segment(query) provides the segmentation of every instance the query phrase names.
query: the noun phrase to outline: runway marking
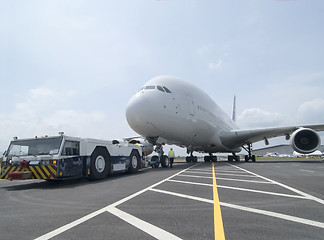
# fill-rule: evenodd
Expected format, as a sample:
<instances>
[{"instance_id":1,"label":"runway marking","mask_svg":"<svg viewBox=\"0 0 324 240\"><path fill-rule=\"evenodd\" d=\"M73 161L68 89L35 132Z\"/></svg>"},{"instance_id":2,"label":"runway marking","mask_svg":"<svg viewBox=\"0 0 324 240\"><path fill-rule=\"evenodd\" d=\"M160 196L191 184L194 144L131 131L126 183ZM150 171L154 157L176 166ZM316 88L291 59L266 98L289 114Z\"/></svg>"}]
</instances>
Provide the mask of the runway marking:
<instances>
[{"instance_id":1,"label":"runway marking","mask_svg":"<svg viewBox=\"0 0 324 240\"><path fill-rule=\"evenodd\" d=\"M162 229L155 226L136 217L118 209L115 207L111 206L106 210L110 213L114 215L137 228L150 235L155 238L163 240L164 239L180 240L182 239Z\"/></svg>"},{"instance_id":2,"label":"runway marking","mask_svg":"<svg viewBox=\"0 0 324 240\"><path fill-rule=\"evenodd\" d=\"M218 178L216 179L223 180L233 181L246 182L258 183L267 184L272 184L274 183L262 181L246 180L239 179L223 178ZM182 177L186 177L199 178L212 179L212 177L200 176L194 175L190 175L182 174L177 176Z\"/></svg>"},{"instance_id":3,"label":"runway marking","mask_svg":"<svg viewBox=\"0 0 324 240\"><path fill-rule=\"evenodd\" d=\"M314 171L308 170L300 169L298 170L300 171L312 173L316 172Z\"/></svg>"},{"instance_id":4,"label":"runway marking","mask_svg":"<svg viewBox=\"0 0 324 240\"><path fill-rule=\"evenodd\" d=\"M320 199L316 197L306 193L294 188L276 181L270 179L257 174L239 167L228 163L227 164L239 169L240 169L246 172L259 177L274 184L278 185L289 190L301 195L307 198L308 199L312 200L324 205L324 200Z\"/></svg>"},{"instance_id":5,"label":"runway marking","mask_svg":"<svg viewBox=\"0 0 324 240\"><path fill-rule=\"evenodd\" d=\"M307 219L279 213L263 210L248 207L232 204L221 202L220 201L220 206L222 206L239 210L255 213L268 216L285 220L300 223L306 225L322 228L324 229L324 223ZM199 201L208 203L213 204L213 200L182 194L163 190L155 189L150 189L150 191L152 191L170 195L184 198Z\"/></svg>"},{"instance_id":6,"label":"runway marking","mask_svg":"<svg viewBox=\"0 0 324 240\"><path fill-rule=\"evenodd\" d=\"M133 194L105 207L87 215L70 223L63 226L43 235L35 239L36 240L46 240L54 237L74 227L91 219L105 212L110 211L112 207L115 207L147 191L161 184L178 175L185 171L194 167L202 163L197 163L199 164L194 165L179 172L159 182L152 185ZM158 239L159 239L158 236L153 236Z\"/></svg>"},{"instance_id":7,"label":"runway marking","mask_svg":"<svg viewBox=\"0 0 324 240\"><path fill-rule=\"evenodd\" d=\"M170 180L167 181L169 182L173 182L187 184L195 185L206 186L211 187L214 185L210 184L202 183L192 182L177 180L170 179ZM219 185L218 186L219 188Z\"/></svg>"},{"instance_id":8,"label":"runway marking","mask_svg":"<svg viewBox=\"0 0 324 240\"><path fill-rule=\"evenodd\" d=\"M189 170L191 171L186 171L186 173L190 173L201 174L211 175L211 173L212 175L211 170L207 172L208 171L193 171Z\"/></svg>"},{"instance_id":9,"label":"runway marking","mask_svg":"<svg viewBox=\"0 0 324 240\"><path fill-rule=\"evenodd\" d=\"M293 198L302 199L304 199L309 200L306 197L298 195L294 195L279 193L265 191L249 189L243 188L226 186L220 185L218 183L217 187L220 188L236 190L241 191L251 192L265 194L277 196ZM214 185L210 184L202 183L183 181L170 179L168 182L173 182L187 184L204 186L211 187Z\"/></svg>"},{"instance_id":10,"label":"runway marking","mask_svg":"<svg viewBox=\"0 0 324 240\"><path fill-rule=\"evenodd\" d=\"M189 171L198 172L206 172L211 173L209 172L213 169L192 169Z\"/></svg>"},{"instance_id":11,"label":"runway marking","mask_svg":"<svg viewBox=\"0 0 324 240\"><path fill-rule=\"evenodd\" d=\"M227 170L219 169L215 169L215 172L218 173L235 173L233 174L238 173L239 174L243 172L239 170L240 171L234 170Z\"/></svg>"},{"instance_id":12,"label":"runway marking","mask_svg":"<svg viewBox=\"0 0 324 240\"><path fill-rule=\"evenodd\" d=\"M246 175L242 174L238 174L226 173L218 173L217 171L217 175L233 176L244 177L258 178L255 176L248 175L244 174Z\"/></svg>"},{"instance_id":13,"label":"runway marking","mask_svg":"<svg viewBox=\"0 0 324 240\"><path fill-rule=\"evenodd\" d=\"M224 232L223 223L220 206L217 188L216 178L215 176L214 163L212 163L213 181L213 191L214 209L214 226L215 240L225 240L225 236Z\"/></svg>"},{"instance_id":14,"label":"runway marking","mask_svg":"<svg viewBox=\"0 0 324 240\"><path fill-rule=\"evenodd\" d=\"M241 177L239 176L246 177L257 178L257 177L252 175L251 177L251 175L243 174L226 173L215 172L219 175L233 176L237 176ZM189 170L191 171L186 171L186 173L195 173L206 174L210 175L211 174L209 170L209 172L205 172L195 171Z\"/></svg>"}]
</instances>

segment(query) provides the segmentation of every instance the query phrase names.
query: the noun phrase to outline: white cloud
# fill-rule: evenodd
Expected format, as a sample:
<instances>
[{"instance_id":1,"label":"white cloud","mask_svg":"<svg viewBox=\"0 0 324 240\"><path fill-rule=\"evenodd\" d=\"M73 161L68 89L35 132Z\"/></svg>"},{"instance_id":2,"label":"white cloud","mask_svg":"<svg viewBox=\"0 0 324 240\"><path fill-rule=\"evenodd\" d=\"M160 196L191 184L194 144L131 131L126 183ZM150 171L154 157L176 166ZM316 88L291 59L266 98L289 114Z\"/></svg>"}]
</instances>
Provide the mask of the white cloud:
<instances>
[{"instance_id":1,"label":"white cloud","mask_svg":"<svg viewBox=\"0 0 324 240\"><path fill-rule=\"evenodd\" d=\"M210 43L205 45L204 45L200 47L197 51L198 55L205 55L209 54L212 50L214 46L214 44Z\"/></svg>"},{"instance_id":2,"label":"white cloud","mask_svg":"<svg viewBox=\"0 0 324 240\"><path fill-rule=\"evenodd\" d=\"M223 68L223 61L224 60L220 59L216 62L212 62L208 63L208 67L210 70L214 70L221 71Z\"/></svg>"},{"instance_id":3,"label":"white cloud","mask_svg":"<svg viewBox=\"0 0 324 240\"><path fill-rule=\"evenodd\" d=\"M268 127L273 127L283 125L285 121L285 117L282 114L278 113L268 112L263 110L259 108L249 108L251 109L246 109L239 115L238 119L238 123L241 128L247 128Z\"/></svg>"},{"instance_id":4,"label":"white cloud","mask_svg":"<svg viewBox=\"0 0 324 240\"><path fill-rule=\"evenodd\" d=\"M299 120L308 123L324 123L324 99L320 98L318 98L313 100L307 101L305 102L300 105L297 112Z\"/></svg>"},{"instance_id":5,"label":"white cloud","mask_svg":"<svg viewBox=\"0 0 324 240\"><path fill-rule=\"evenodd\" d=\"M66 131L68 134L77 135L81 132L90 134L88 136L102 135L103 129L97 126L106 126L108 121L107 117L105 113L96 111L86 112L84 110L72 109L68 109L65 104L70 101L77 92L65 91L57 91L47 88L36 88L28 91L26 98L15 105L11 112L0 114L0 128L1 132L0 147L0 151L6 148L10 139L14 136L24 137L32 137L36 135L43 135L47 134L51 135L55 135L60 131Z\"/></svg>"}]
</instances>

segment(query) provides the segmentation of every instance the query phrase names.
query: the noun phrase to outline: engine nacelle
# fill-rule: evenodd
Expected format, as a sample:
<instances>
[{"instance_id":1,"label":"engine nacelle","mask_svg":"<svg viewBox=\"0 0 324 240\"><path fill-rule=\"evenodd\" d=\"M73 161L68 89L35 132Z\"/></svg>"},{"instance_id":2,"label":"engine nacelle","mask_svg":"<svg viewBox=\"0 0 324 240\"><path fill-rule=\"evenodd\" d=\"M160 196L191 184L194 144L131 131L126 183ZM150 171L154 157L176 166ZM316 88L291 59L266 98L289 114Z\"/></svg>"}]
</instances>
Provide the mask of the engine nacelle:
<instances>
[{"instance_id":1,"label":"engine nacelle","mask_svg":"<svg viewBox=\"0 0 324 240\"><path fill-rule=\"evenodd\" d=\"M143 155L146 156L152 153L153 151L153 144L149 143L146 139L142 138L135 138L131 139L127 142L134 144L140 144L141 148L142 146L143 151Z\"/></svg>"},{"instance_id":2,"label":"engine nacelle","mask_svg":"<svg viewBox=\"0 0 324 240\"><path fill-rule=\"evenodd\" d=\"M321 140L319 134L315 131L311 129L307 128L301 128L295 131L294 131L291 137L290 142L291 146L296 152L304 154L308 154L313 152L317 150L321 143Z\"/></svg>"}]
</instances>

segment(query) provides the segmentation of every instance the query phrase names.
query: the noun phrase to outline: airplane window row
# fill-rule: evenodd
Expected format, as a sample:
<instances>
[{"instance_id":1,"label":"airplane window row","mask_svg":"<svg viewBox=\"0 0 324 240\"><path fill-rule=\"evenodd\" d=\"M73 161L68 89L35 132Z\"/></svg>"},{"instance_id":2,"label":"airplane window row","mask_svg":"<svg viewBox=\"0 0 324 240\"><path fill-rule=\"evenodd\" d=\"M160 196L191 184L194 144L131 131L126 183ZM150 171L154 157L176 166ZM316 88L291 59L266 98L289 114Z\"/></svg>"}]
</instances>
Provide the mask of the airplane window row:
<instances>
[{"instance_id":1,"label":"airplane window row","mask_svg":"<svg viewBox=\"0 0 324 240\"><path fill-rule=\"evenodd\" d=\"M171 92L167 87L163 86L156 86L148 85L150 86L146 86L140 89L140 91L143 90L150 90L157 89L162 92L171 93Z\"/></svg>"}]
</instances>

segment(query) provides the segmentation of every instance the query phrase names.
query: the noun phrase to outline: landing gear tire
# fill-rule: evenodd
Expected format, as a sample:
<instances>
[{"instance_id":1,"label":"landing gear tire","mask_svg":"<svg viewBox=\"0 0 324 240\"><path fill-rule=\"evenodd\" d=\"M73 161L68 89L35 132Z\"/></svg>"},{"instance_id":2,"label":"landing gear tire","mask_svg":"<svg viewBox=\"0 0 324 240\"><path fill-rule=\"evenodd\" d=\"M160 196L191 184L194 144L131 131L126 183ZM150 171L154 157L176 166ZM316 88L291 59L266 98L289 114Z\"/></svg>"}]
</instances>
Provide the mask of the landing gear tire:
<instances>
[{"instance_id":1,"label":"landing gear tire","mask_svg":"<svg viewBox=\"0 0 324 240\"><path fill-rule=\"evenodd\" d=\"M257 156L253 155L251 157L250 159L248 155L245 155L245 162L247 162L251 159L252 162L256 162L256 157Z\"/></svg>"},{"instance_id":2,"label":"landing gear tire","mask_svg":"<svg viewBox=\"0 0 324 240\"><path fill-rule=\"evenodd\" d=\"M158 156L154 155L156 156L152 156L151 160L152 164L151 165L153 169L153 167L158 168L159 166L159 161L157 160L159 160Z\"/></svg>"},{"instance_id":3,"label":"landing gear tire","mask_svg":"<svg viewBox=\"0 0 324 240\"><path fill-rule=\"evenodd\" d=\"M128 171L130 172L128 173L133 173L138 172L139 166L140 168L141 161L139 153L135 150L133 150L130 156L130 166Z\"/></svg>"},{"instance_id":4,"label":"landing gear tire","mask_svg":"<svg viewBox=\"0 0 324 240\"><path fill-rule=\"evenodd\" d=\"M192 162L197 162L198 161L198 157L196 156L188 156L187 158L186 156L186 161L187 163Z\"/></svg>"},{"instance_id":5,"label":"landing gear tire","mask_svg":"<svg viewBox=\"0 0 324 240\"><path fill-rule=\"evenodd\" d=\"M107 149L100 147L102 148L96 148L90 157L90 178L93 180L97 180L106 178L111 168L111 166L109 156Z\"/></svg>"},{"instance_id":6,"label":"landing gear tire","mask_svg":"<svg viewBox=\"0 0 324 240\"><path fill-rule=\"evenodd\" d=\"M160 163L161 161L161 165L164 169L165 168L169 167L169 160L168 156L164 155L162 157L161 155L161 159Z\"/></svg>"}]
</instances>

